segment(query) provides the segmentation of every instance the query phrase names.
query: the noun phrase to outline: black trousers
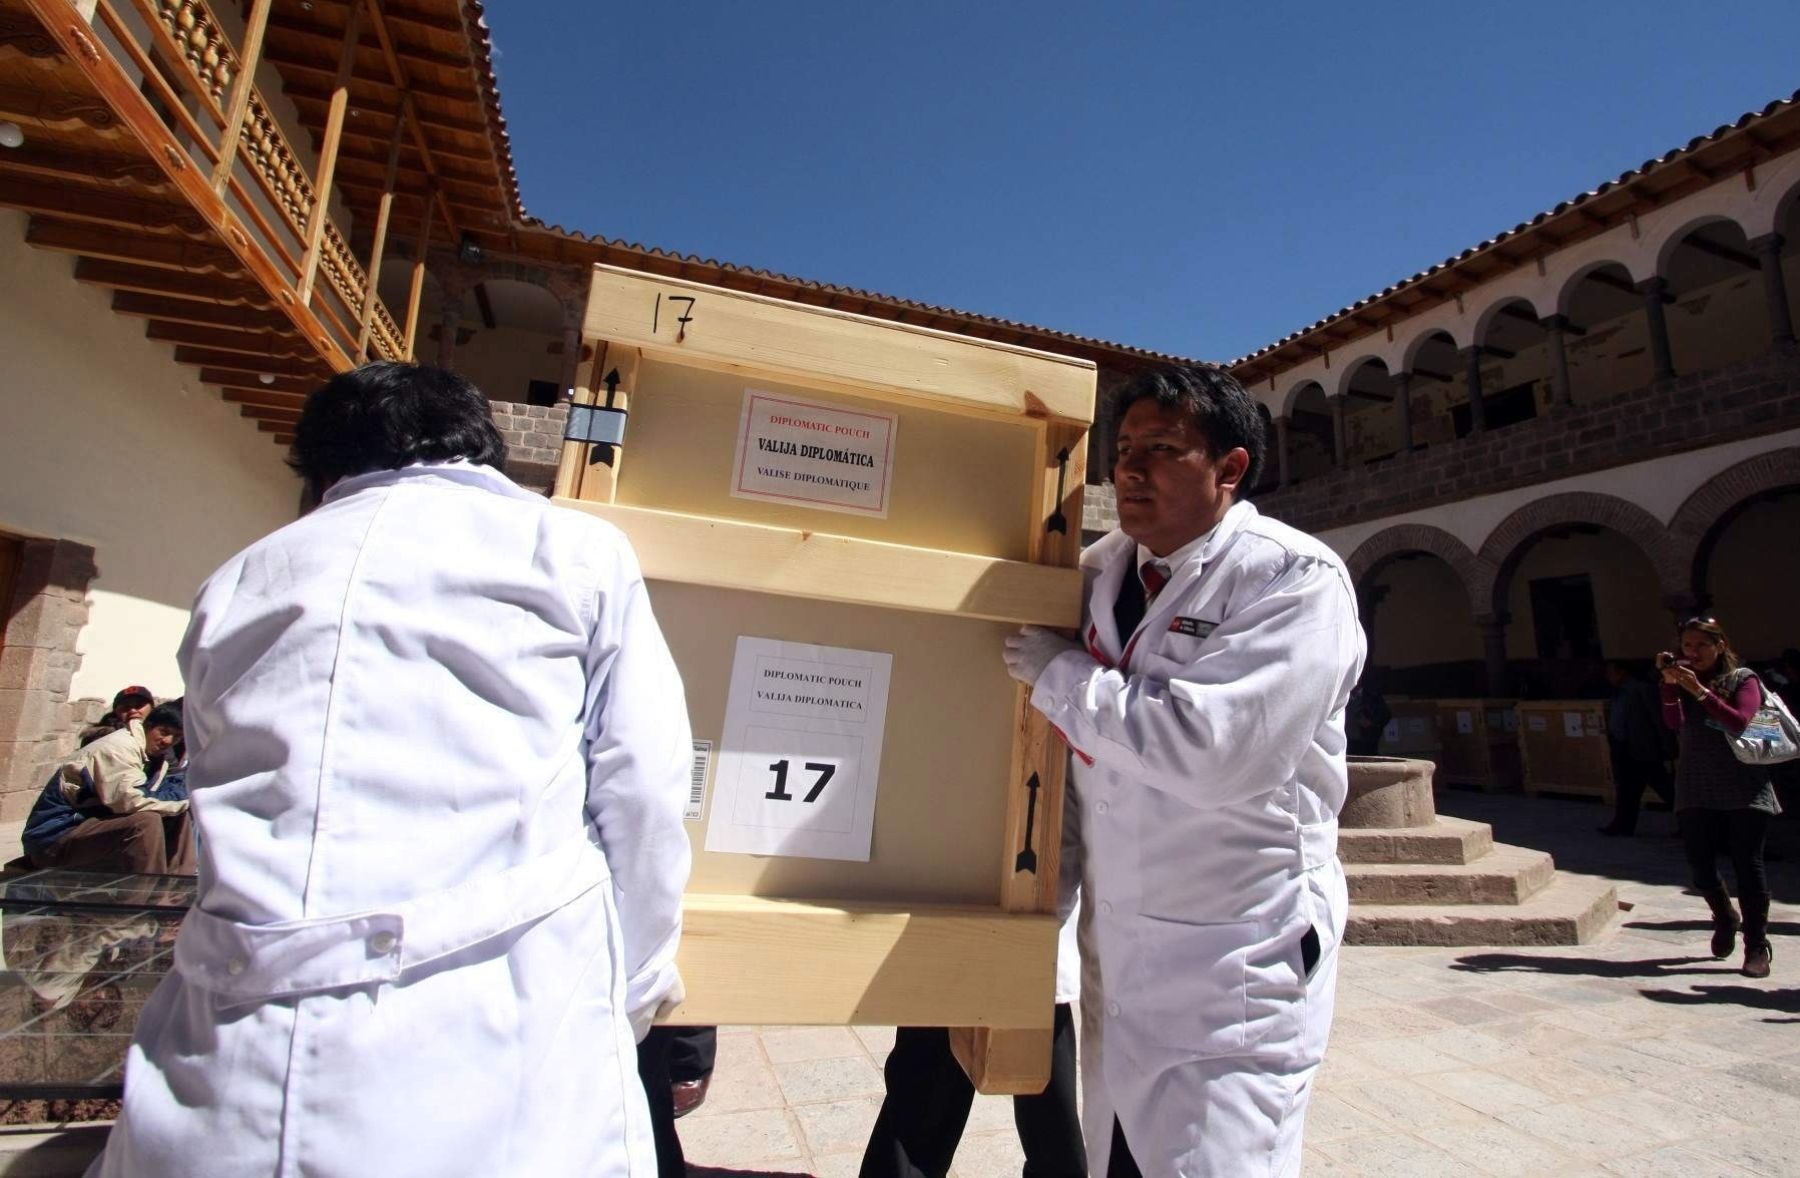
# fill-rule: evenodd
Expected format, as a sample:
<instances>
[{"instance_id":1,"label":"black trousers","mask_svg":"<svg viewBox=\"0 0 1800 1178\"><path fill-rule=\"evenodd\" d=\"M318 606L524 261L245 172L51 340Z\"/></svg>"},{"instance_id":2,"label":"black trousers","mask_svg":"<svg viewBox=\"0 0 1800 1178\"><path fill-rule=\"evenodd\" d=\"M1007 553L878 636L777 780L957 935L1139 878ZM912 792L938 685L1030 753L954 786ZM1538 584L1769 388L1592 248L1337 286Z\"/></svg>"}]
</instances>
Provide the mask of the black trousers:
<instances>
[{"instance_id":1,"label":"black trousers","mask_svg":"<svg viewBox=\"0 0 1800 1178\"><path fill-rule=\"evenodd\" d=\"M659 1178L686 1178L686 1165L675 1123L670 1070L671 1051L682 1028L655 1026L638 1046L638 1072L648 1100L657 1156Z\"/></svg>"},{"instance_id":2,"label":"black trousers","mask_svg":"<svg viewBox=\"0 0 1800 1178\"><path fill-rule=\"evenodd\" d=\"M1107 1178L1142 1178L1142 1174L1128 1146L1120 1123L1116 1117L1114 1121L1107 1174Z\"/></svg>"},{"instance_id":3,"label":"black trousers","mask_svg":"<svg viewBox=\"0 0 1800 1178\"><path fill-rule=\"evenodd\" d=\"M943 1028L900 1028L885 1067L886 1095L862 1161L861 1178L941 1178L947 1174L961 1139L975 1095L973 1086L952 1054L948 1031ZM1076 1108L1076 1035L1070 1005L1058 1004L1055 1013L1051 1080L1042 1095L1014 1097L1014 1116L1025 1155L1024 1178L1084 1178L1087 1167Z\"/></svg>"},{"instance_id":4,"label":"black trousers","mask_svg":"<svg viewBox=\"0 0 1800 1178\"><path fill-rule=\"evenodd\" d=\"M710 1026L684 1026L670 1028L669 1073L673 1082L687 1082L705 1080L714 1072L717 1044L717 1028Z\"/></svg>"},{"instance_id":5,"label":"black trousers","mask_svg":"<svg viewBox=\"0 0 1800 1178\"><path fill-rule=\"evenodd\" d=\"M1666 802L1673 802L1673 788L1667 766L1661 759L1645 760L1634 758L1616 743L1611 746L1611 761L1615 785L1615 810L1611 826L1625 833L1634 833L1646 788L1652 789Z\"/></svg>"},{"instance_id":6,"label":"black trousers","mask_svg":"<svg viewBox=\"0 0 1800 1178\"><path fill-rule=\"evenodd\" d=\"M1723 854L1732 860L1746 943L1755 944L1765 941L1770 898L1763 861L1767 831L1773 816L1764 811L1744 809L1722 810L1687 808L1678 815L1694 888L1705 894L1724 890L1717 868L1717 859Z\"/></svg>"}]
</instances>

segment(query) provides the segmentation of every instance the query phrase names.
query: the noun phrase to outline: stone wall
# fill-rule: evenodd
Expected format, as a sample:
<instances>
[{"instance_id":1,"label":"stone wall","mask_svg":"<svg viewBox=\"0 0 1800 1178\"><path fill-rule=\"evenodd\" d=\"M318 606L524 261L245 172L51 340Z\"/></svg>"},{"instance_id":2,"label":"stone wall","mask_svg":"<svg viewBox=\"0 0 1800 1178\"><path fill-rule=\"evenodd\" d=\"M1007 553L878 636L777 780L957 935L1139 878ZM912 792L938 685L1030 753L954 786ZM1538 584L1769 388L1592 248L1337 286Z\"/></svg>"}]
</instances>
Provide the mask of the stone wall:
<instances>
[{"instance_id":1,"label":"stone wall","mask_svg":"<svg viewBox=\"0 0 1800 1178\"><path fill-rule=\"evenodd\" d=\"M76 640L89 615L88 590L97 573L93 548L67 541L29 540L22 545L22 556L11 601L2 603L6 621L0 649L0 822L24 818L52 765L75 747L77 732L105 712L106 700L70 700L71 683L80 662Z\"/></svg>"},{"instance_id":2,"label":"stone wall","mask_svg":"<svg viewBox=\"0 0 1800 1178\"><path fill-rule=\"evenodd\" d=\"M1577 407L1372 464L1337 471L1255 496L1261 511L1307 531L1316 532L1572 475L1622 465L1800 425L1800 351L1784 347L1749 361L1655 383L1603 403Z\"/></svg>"},{"instance_id":3,"label":"stone wall","mask_svg":"<svg viewBox=\"0 0 1800 1178\"><path fill-rule=\"evenodd\" d=\"M506 473L522 486L546 494L551 490L562 447L567 410L565 404L549 407L509 402L495 401L492 405L493 418L508 446Z\"/></svg>"}]
</instances>

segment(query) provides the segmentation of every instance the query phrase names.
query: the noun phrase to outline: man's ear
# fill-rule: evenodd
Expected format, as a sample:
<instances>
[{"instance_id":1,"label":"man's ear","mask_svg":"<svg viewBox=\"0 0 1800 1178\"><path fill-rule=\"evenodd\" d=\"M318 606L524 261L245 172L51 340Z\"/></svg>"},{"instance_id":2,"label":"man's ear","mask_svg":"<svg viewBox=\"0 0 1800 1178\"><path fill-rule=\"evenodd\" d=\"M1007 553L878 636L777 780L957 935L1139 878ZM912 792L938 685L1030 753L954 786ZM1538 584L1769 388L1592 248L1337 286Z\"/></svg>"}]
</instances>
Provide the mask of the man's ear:
<instances>
[{"instance_id":1,"label":"man's ear","mask_svg":"<svg viewBox=\"0 0 1800 1178\"><path fill-rule=\"evenodd\" d=\"M1250 457L1246 449L1238 447L1229 451L1219 459L1217 466L1218 472L1218 484L1222 490L1236 493L1250 466Z\"/></svg>"}]
</instances>

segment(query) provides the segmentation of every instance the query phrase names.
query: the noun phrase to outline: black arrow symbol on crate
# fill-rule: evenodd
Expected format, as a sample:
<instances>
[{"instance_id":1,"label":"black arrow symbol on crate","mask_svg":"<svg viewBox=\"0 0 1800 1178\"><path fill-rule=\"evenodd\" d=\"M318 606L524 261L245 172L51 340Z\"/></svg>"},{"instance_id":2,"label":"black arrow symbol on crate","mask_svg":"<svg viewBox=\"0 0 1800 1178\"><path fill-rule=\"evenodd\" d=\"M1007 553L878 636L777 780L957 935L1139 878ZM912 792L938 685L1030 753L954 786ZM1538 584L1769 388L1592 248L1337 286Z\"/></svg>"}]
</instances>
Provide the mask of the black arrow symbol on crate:
<instances>
[{"instance_id":1,"label":"black arrow symbol on crate","mask_svg":"<svg viewBox=\"0 0 1800 1178\"><path fill-rule=\"evenodd\" d=\"M1058 453L1059 469L1056 496L1056 509L1046 522L1045 530L1066 535L1068 531L1068 523L1062 510L1067 464L1070 457L1069 449L1065 448Z\"/></svg>"},{"instance_id":2,"label":"black arrow symbol on crate","mask_svg":"<svg viewBox=\"0 0 1800 1178\"><path fill-rule=\"evenodd\" d=\"M615 458L616 446L603 442L594 444L589 461L589 465L604 464L612 467ZM622 379L618 369L614 366L602 379L606 387L605 409L615 409L616 391Z\"/></svg>"},{"instance_id":3,"label":"black arrow symbol on crate","mask_svg":"<svg viewBox=\"0 0 1800 1178\"><path fill-rule=\"evenodd\" d=\"M1015 863L1015 872L1026 871L1036 874L1037 856L1032 846L1035 821L1035 813L1040 787L1039 776L1034 772L1030 777L1026 786L1028 790L1028 804L1022 851L1018 853Z\"/></svg>"}]
</instances>

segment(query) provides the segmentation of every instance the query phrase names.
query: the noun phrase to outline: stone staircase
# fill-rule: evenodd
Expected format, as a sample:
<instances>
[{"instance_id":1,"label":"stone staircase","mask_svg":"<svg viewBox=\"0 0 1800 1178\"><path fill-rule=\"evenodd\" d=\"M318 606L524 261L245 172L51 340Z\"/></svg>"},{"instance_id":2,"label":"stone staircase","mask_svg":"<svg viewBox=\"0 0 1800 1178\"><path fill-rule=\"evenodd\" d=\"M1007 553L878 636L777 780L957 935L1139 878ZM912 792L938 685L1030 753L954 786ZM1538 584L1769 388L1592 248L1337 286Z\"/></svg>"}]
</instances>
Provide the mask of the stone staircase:
<instances>
[{"instance_id":1,"label":"stone staircase","mask_svg":"<svg viewBox=\"0 0 1800 1178\"><path fill-rule=\"evenodd\" d=\"M1618 912L1615 888L1604 881L1556 872L1552 857L1544 852L1496 843L1488 824L1437 816L1433 800L1431 762L1380 757L1351 759L1349 799L1340 818L1339 854L1345 868L1351 904L1346 939L1348 944L1462 946L1571 945L1588 943L1610 927Z\"/></svg>"}]
</instances>

